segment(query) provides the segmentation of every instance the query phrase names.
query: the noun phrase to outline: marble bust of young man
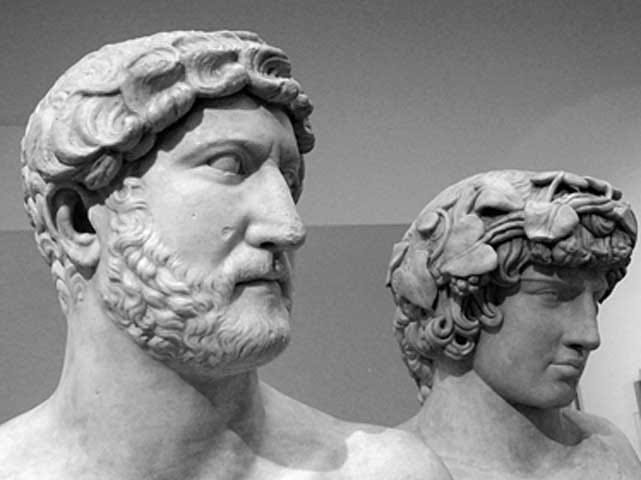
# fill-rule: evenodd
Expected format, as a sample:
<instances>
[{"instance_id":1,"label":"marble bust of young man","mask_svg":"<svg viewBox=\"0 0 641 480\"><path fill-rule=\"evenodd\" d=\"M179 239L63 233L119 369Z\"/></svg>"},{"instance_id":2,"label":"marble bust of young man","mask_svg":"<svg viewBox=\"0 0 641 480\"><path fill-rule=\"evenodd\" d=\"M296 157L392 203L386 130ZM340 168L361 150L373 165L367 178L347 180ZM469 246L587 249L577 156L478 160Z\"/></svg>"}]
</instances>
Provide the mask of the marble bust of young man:
<instances>
[{"instance_id":1,"label":"marble bust of young man","mask_svg":"<svg viewBox=\"0 0 641 480\"><path fill-rule=\"evenodd\" d=\"M292 302L292 253L303 243L306 231L294 206L302 190L303 155L312 149L314 139L307 121L313 107L291 75L286 55L250 32L166 32L105 47L81 59L58 80L31 115L23 142L22 159L26 209L34 227L37 246L49 264L68 326L68 338L62 374L55 392L45 402L0 427L0 479L200 480L205 479L450 479L441 462L419 440L404 431L340 422L259 382L256 369L281 353L288 343Z\"/></svg>"},{"instance_id":2,"label":"marble bust of young man","mask_svg":"<svg viewBox=\"0 0 641 480\"><path fill-rule=\"evenodd\" d=\"M455 479L547 479L641 479L641 465L626 437L607 421L571 407L588 355L600 345L597 321L598 308L625 274L637 234L636 218L619 193L605 181L564 172L506 171L489 172L470 177L445 190L426 206L394 249L388 279L396 303L395 330L406 363L421 392L422 408L404 427L418 434L441 457Z\"/></svg>"}]
</instances>

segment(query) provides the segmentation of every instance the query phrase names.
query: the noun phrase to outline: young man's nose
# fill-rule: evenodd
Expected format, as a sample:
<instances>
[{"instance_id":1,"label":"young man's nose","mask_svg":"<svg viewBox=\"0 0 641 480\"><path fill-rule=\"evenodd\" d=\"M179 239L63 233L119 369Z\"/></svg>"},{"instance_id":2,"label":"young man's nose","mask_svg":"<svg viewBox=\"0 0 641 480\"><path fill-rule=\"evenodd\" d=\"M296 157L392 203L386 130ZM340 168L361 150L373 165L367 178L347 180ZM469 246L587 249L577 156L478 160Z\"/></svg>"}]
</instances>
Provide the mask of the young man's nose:
<instances>
[{"instance_id":1,"label":"young man's nose","mask_svg":"<svg viewBox=\"0 0 641 480\"><path fill-rule=\"evenodd\" d=\"M296 209L289 186L275 163L271 162L263 166L254 178L251 195L249 221L246 233L246 240L255 247L281 250L287 250L299 248L303 244L306 237L306 229Z\"/></svg>"},{"instance_id":2,"label":"young man's nose","mask_svg":"<svg viewBox=\"0 0 641 480\"><path fill-rule=\"evenodd\" d=\"M588 291L583 293L575 299L575 306L574 310L571 314L572 318L568 319L570 326L566 335L566 343L572 347L588 351L596 350L600 345L600 338L598 326L598 305L592 293Z\"/></svg>"}]
</instances>

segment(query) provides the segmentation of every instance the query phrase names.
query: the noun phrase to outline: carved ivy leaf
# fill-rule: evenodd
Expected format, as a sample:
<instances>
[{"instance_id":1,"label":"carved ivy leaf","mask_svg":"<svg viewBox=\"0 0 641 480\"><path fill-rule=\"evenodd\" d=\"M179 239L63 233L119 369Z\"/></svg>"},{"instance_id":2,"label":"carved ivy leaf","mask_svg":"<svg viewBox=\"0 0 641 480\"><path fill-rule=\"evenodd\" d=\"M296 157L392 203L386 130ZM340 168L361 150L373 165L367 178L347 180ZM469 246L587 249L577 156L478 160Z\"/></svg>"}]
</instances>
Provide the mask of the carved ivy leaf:
<instances>
[{"instance_id":1,"label":"carved ivy leaf","mask_svg":"<svg viewBox=\"0 0 641 480\"><path fill-rule=\"evenodd\" d=\"M492 179L492 182L487 185L482 189L475 202L474 208L477 213L487 209L491 209L503 212L510 212L523 209L524 205L522 197L510 183L502 179Z\"/></svg>"},{"instance_id":2,"label":"carved ivy leaf","mask_svg":"<svg viewBox=\"0 0 641 480\"><path fill-rule=\"evenodd\" d=\"M635 238L636 238L638 230L637 221L634 213L628 205L624 203L619 203L614 210L614 214L619 221L623 228Z\"/></svg>"},{"instance_id":3,"label":"carved ivy leaf","mask_svg":"<svg viewBox=\"0 0 641 480\"><path fill-rule=\"evenodd\" d=\"M432 235L436 229L439 223L439 214L432 210L421 212L421 213L415 222L415 227L418 232L424 237L428 237Z\"/></svg>"},{"instance_id":4,"label":"carved ivy leaf","mask_svg":"<svg viewBox=\"0 0 641 480\"><path fill-rule=\"evenodd\" d=\"M478 216L469 214L462 217L453 226L439 266L440 271L456 277L467 277L471 275L481 275L495 269L497 265L497 258L496 253L492 247L480 241L484 231L484 226L482 221Z\"/></svg>"},{"instance_id":5,"label":"carved ivy leaf","mask_svg":"<svg viewBox=\"0 0 641 480\"><path fill-rule=\"evenodd\" d=\"M398 268L401 264L409 247L409 242L405 241L397 242L393 247L392 255L389 264L387 277L385 281L386 286L391 286L391 273Z\"/></svg>"},{"instance_id":6,"label":"carved ivy leaf","mask_svg":"<svg viewBox=\"0 0 641 480\"><path fill-rule=\"evenodd\" d=\"M410 246L406 251L402 262L396 271L391 275L391 286L396 295L403 297L412 303L421 307L427 310L431 310L438 292L438 288L435 280L427 267L429 253L425 249L414 246Z\"/></svg>"},{"instance_id":7,"label":"carved ivy leaf","mask_svg":"<svg viewBox=\"0 0 641 480\"><path fill-rule=\"evenodd\" d=\"M453 258L444 265L442 271L452 276L464 278L474 275L482 275L491 271L497 267L498 261L496 253L492 247L484 243L478 242L461 254Z\"/></svg>"},{"instance_id":8,"label":"carved ivy leaf","mask_svg":"<svg viewBox=\"0 0 641 480\"><path fill-rule=\"evenodd\" d=\"M579 216L572 207L566 204L552 202L530 201L525 204L524 230L527 237L532 240L549 242L563 238L569 235L579 223Z\"/></svg>"}]
</instances>

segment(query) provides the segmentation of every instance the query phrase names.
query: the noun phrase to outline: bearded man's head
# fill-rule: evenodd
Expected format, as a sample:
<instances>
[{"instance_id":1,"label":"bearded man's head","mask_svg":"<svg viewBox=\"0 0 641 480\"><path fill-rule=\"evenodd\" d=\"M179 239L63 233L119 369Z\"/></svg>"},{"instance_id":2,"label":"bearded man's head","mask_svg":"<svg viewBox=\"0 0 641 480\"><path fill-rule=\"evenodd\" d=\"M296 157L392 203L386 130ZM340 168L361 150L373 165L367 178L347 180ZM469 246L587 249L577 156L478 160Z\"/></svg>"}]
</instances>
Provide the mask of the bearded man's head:
<instances>
[{"instance_id":1,"label":"bearded man's head","mask_svg":"<svg viewBox=\"0 0 641 480\"><path fill-rule=\"evenodd\" d=\"M276 249L269 261L261 257L260 267L237 264L235 271L208 271L181 256L157 229L148 201L144 172L154 163L160 142L174 130L190 129L183 124L190 114L203 108L203 103L245 96L265 111L271 108L284 112L281 121L291 132L299 162L296 168L280 168L295 202L301 194L304 169L301 156L313 148L314 138L307 120L313 108L297 82L291 78L289 61L282 51L265 43L253 32L167 32L110 45L89 54L65 72L37 106L28 123L21 154L26 209L32 224L39 249L51 268L62 309L68 316L82 295L81 285L96 273L96 264L85 253L96 233L88 214L91 205L102 204L110 214L110 232L101 245L105 274L99 283L104 307L115 322L154 357L178 367L189 364L205 371L213 367L227 371L239 368L238 359L263 363L281 351L287 343L289 325L275 318L271 324L267 308L263 321L250 321L227 310L234 296L234 284L244 280L241 273L263 268L281 288L287 311L290 307L289 257ZM64 219L74 228L74 242L67 242L59 224ZM296 226L288 241L292 246L302 243L302 226Z\"/></svg>"}]
</instances>

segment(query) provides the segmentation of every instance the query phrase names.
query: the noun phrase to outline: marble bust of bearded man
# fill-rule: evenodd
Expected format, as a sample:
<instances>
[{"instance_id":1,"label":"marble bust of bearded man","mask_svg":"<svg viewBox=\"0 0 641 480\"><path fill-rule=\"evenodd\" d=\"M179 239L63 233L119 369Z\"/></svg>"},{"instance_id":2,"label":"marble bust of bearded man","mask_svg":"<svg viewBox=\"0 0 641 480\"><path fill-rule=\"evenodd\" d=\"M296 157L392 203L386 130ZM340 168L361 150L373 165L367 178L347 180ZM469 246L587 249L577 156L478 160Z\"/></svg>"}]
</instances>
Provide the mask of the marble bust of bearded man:
<instances>
[{"instance_id":1,"label":"marble bust of bearded man","mask_svg":"<svg viewBox=\"0 0 641 480\"><path fill-rule=\"evenodd\" d=\"M411 435L396 430L342 422L284 395L260 381L256 369L280 355L289 341L292 294L292 253L304 243L306 231L296 209L304 174L303 155L312 149L314 138L309 126L311 102L291 76L287 55L250 32L178 32L157 34L103 47L80 60L56 82L31 115L22 146L22 167L26 205L39 250L49 264L69 331L60 381L51 398L0 427L0 479L87 479L148 480L251 479L449 478L439 460Z\"/></svg>"}]
</instances>

